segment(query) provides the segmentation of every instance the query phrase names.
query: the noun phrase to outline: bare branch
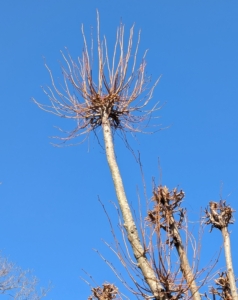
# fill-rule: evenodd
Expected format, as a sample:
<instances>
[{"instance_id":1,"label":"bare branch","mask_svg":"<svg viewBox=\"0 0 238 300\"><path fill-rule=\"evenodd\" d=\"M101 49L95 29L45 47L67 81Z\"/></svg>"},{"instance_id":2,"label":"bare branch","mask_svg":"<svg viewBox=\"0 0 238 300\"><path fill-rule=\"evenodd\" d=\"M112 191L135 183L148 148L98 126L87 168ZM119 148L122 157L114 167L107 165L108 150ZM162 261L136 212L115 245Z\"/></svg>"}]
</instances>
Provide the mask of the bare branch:
<instances>
[{"instance_id":1,"label":"bare branch","mask_svg":"<svg viewBox=\"0 0 238 300\"><path fill-rule=\"evenodd\" d=\"M61 51L62 56L65 64L61 66L64 82L60 89L57 87L51 70L45 62L45 66L49 73L53 90L49 87L43 89L50 102L49 104L43 104L32 98L39 108L58 116L76 121L77 125L65 138L59 138L64 142L95 130L102 125L102 119L107 115L110 125L113 130L130 131L138 132L143 130L148 126L147 121L151 120L151 114L158 109L158 103L148 110L145 109L152 98L154 89L160 80L158 79L149 89L150 77L146 76L145 70L146 64L145 60L146 52L136 71L138 49L140 40L140 31L134 54L132 54L133 44L134 26L131 27L127 50L124 44L124 25L121 23L118 29L111 64L110 62L106 37L101 42L100 37L100 27L99 14L97 11L97 42L98 64L98 73L97 80L94 81L92 68L93 54L93 39L91 42L91 55L89 52L87 42L82 24L82 32L84 47L81 58L79 56L77 61L73 60L67 49L65 54ZM133 55L133 60L130 64L130 60Z\"/></svg>"},{"instance_id":2,"label":"bare branch","mask_svg":"<svg viewBox=\"0 0 238 300\"><path fill-rule=\"evenodd\" d=\"M14 298L14 300L19 300L23 299L30 300L39 300L46 296L49 289L43 289L39 292L37 292L36 286L38 282L36 277L31 276L30 271L24 271L17 267L12 263L8 262L7 259L0 257L0 294L6 294Z\"/></svg>"},{"instance_id":3,"label":"bare branch","mask_svg":"<svg viewBox=\"0 0 238 300\"><path fill-rule=\"evenodd\" d=\"M211 201L209 204L209 211L207 208L205 211L207 220L205 224L211 224L211 232L213 228L219 229L222 233L224 244L225 255L227 268L227 274L229 281L230 291L233 300L238 300L238 296L235 277L233 268L231 252L230 240L230 236L228 230L228 225L234 223L233 214L234 210L229 206L227 205L225 200L221 200L220 202L215 202Z\"/></svg>"}]
</instances>

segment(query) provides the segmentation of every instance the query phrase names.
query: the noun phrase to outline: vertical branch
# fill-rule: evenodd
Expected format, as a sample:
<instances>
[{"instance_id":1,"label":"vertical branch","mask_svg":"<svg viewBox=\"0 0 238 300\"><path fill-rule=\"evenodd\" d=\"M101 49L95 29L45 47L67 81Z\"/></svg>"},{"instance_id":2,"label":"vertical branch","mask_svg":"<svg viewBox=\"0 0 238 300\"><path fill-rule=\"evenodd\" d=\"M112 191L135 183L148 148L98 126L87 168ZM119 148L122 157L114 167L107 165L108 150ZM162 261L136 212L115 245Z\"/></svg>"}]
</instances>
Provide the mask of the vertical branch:
<instances>
[{"instance_id":1,"label":"vertical branch","mask_svg":"<svg viewBox=\"0 0 238 300\"><path fill-rule=\"evenodd\" d=\"M232 299L234 300L238 300L238 297L236 285L234 272L233 268L231 251L230 240L229 231L228 233L227 227L225 227L221 229L221 230L224 242L224 248L226 261L227 271L231 291Z\"/></svg>"},{"instance_id":2,"label":"vertical branch","mask_svg":"<svg viewBox=\"0 0 238 300\"><path fill-rule=\"evenodd\" d=\"M145 255L145 251L140 241L139 235L127 200L122 180L115 156L114 147L110 125L108 118L105 114L102 125L105 145L106 153L107 160L109 165L117 196L124 222L124 226L128 235L128 239L132 247L133 252L138 264L138 266L141 270L146 281L150 288L152 293L156 299L160 299L159 293L163 288L160 284L154 272Z\"/></svg>"},{"instance_id":3,"label":"vertical branch","mask_svg":"<svg viewBox=\"0 0 238 300\"><path fill-rule=\"evenodd\" d=\"M102 86L103 63L103 55L101 46L100 37L100 25L99 14L97 10L97 31L98 49L98 66L99 68L98 73L98 91L99 95L101 94Z\"/></svg>"},{"instance_id":4,"label":"vertical branch","mask_svg":"<svg viewBox=\"0 0 238 300\"><path fill-rule=\"evenodd\" d=\"M180 268L185 279L187 283L187 286L191 293L193 300L201 300L199 289L195 281L196 273L194 275L188 260L186 250L183 243L179 230L183 221L184 215L184 211L179 207L185 194L182 190L178 193L176 189L170 192L166 186L159 186L158 189L154 190L154 195L153 199L156 203L152 211L148 211L148 215L147 220L151 223L155 224L155 229L160 235L160 229L164 229L168 237L167 243L173 244L178 252L180 264ZM175 211L180 211L180 220L178 221L175 220L174 215Z\"/></svg>"},{"instance_id":5,"label":"vertical branch","mask_svg":"<svg viewBox=\"0 0 238 300\"><path fill-rule=\"evenodd\" d=\"M136 46L136 50L135 51L133 63L132 72L130 73L134 74L136 62L136 59L137 55L140 42L141 29L138 34L138 38ZM144 60L144 57L143 58Z\"/></svg>"},{"instance_id":6,"label":"vertical branch","mask_svg":"<svg viewBox=\"0 0 238 300\"><path fill-rule=\"evenodd\" d=\"M224 244L225 256L226 260L228 280L229 280L230 291L233 300L238 300L238 297L235 277L233 269L231 252L229 232L228 231L228 225L234 223L233 217L233 213L234 211L231 207L227 205L225 200L221 200L223 201L217 202L219 203L211 201L209 204L210 211L209 212L207 208L205 211L207 220L208 219L205 224L210 224L212 225L211 230L211 232L213 228L215 228L219 229L222 233Z\"/></svg>"},{"instance_id":7,"label":"vertical branch","mask_svg":"<svg viewBox=\"0 0 238 300\"><path fill-rule=\"evenodd\" d=\"M188 260L186 251L184 248L180 233L173 217L172 216L173 222L172 220L173 223L171 227L173 238L175 242L174 243L177 251L179 255L181 271L182 271L184 278L185 278L191 292L192 296L194 300L201 300L201 297L196 284L195 280L195 276L193 273Z\"/></svg>"},{"instance_id":8,"label":"vertical branch","mask_svg":"<svg viewBox=\"0 0 238 300\"><path fill-rule=\"evenodd\" d=\"M114 87L116 82L115 81L117 77L117 72L114 72L115 64L116 55L117 51L119 36L119 28L117 28L116 39L116 43L115 41L113 56L112 61L112 65L111 74L112 78L111 82L111 86Z\"/></svg>"}]
</instances>

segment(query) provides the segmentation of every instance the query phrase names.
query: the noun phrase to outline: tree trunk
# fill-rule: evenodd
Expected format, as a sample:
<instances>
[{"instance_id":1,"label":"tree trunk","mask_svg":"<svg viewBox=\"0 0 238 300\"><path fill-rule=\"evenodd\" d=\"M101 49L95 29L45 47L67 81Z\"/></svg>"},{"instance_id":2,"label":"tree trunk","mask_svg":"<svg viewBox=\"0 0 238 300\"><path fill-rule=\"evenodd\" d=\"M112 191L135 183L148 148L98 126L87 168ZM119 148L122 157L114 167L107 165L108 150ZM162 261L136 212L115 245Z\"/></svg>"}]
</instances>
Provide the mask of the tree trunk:
<instances>
[{"instance_id":1,"label":"tree trunk","mask_svg":"<svg viewBox=\"0 0 238 300\"><path fill-rule=\"evenodd\" d=\"M222 232L224 243L225 256L226 260L227 270L230 286L232 297L233 300L238 300L237 290L236 285L234 273L233 268L231 252L230 239L229 233L227 227L223 227L221 230Z\"/></svg>"},{"instance_id":2,"label":"tree trunk","mask_svg":"<svg viewBox=\"0 0 238 300\"><path fill-rule=\"evenodd\" d=\"M138 264L138 266L141 270L144 277L152 293L156 299L160 299L160 292L163 288L159 282L154 271L146 257L145 252L140 240L136 225L133 218L126 196L122 180L116 159L114 149L110 124L106 113L103 118L102 126L103 130L104 139L107 159L110 169L116 192L117 197L122 214L124 222L124 226L126 230L129 242L130 242L133 252Z\"/></svg>"}]
</instances>

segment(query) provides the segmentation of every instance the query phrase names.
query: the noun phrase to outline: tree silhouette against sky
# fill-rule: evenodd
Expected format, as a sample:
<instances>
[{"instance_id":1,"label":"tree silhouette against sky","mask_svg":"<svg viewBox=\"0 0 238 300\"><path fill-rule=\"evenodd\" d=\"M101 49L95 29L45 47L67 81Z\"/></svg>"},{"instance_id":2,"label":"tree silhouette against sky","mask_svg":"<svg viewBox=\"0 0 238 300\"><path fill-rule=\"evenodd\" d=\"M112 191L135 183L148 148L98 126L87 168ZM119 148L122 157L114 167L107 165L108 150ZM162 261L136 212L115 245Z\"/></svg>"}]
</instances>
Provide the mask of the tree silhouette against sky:
<instances>
[{"instance_id":1,"label":"tree silhouette against sky","mask_svg":"<svg viewBox=\"0 0 238 300\"><path fill-rule=\"evenodd\" d=\"M185 215L185 210L180 208L181 203L185 193L176 189L169 191L166 186L154 188L154 208L148 212L147 222L154 226L154 231L147 246L144 238L146 233L142 231L142 241L125 193L124 186L116 159L114 148L113 133L119 131L126 141L126 132L143 132L147 130L151 119L159 108L157 103L148 108L152 98L154 89L158 83L159 79L149 88L150 80L145 71L146 64L145 59L146 51L141 63L137 67L137 57L140 38L140 32L133 52L133 41L134 25L131 29L128 42L125 46L124 37L124 27L121 23L117 32L112 58L109 57L106 36L101 41L99 15L97 11L97 67L93 66L94 60L94 50L93 39L89 48L82 25L82 34L84 42L84 49L81 57L74 61L68 51L66 55L61 51L65 63L62 65L63 83L59 88L50 69L45 63L51 77L52 87L43 88L44 92L50 100L50 104L43 104L33 98L34 102L42 109L63 118L75 120L76 126L71 132L65 132L67 136L59 138L64 142L80 136L86 135L86 140L91 130L97 135L97 128L102 128L105 150L115 189L127 236L136 261L135 269L140 268L142 276L142 281L146 282L147 288L140 285L135 278L131 276L139 292L134 294L139 295L146 299L150 299L151 295L156 299L177 299L185 297L200 300L201 296L199 289L208 281L207 277L198 286L196 281L202 271L195 268L194 264L190 265L187 255L188 240L184 242L180 233ZM226 300L231 294L233 299L238 299L231 261L231 254L229 251L230 264L228 264L228 288L226 287ZM103 289L93 289L95 297L99 299L112 299L116 293L114 286L105 284ZM177 251L179 260L178 268L173 274L167 266L176 263L172 261L170 252L174 247ZM159 262L161 266L163 258L170 262L159 267L155 258L154 233L156 237ZM210 205L212 213L206 212L209 219L206 224L214 223L214 211ZM161 233L164 229L166 240L162 241ZM217 289L212 289L213 295L218 294ZM179 281L178 279L180 270L181 274ZM111 298L108 298L111 290ZM227 228L229 221L224 227ZM229 210L230 215L233 210Z\"/></svg>"}]
</instances>

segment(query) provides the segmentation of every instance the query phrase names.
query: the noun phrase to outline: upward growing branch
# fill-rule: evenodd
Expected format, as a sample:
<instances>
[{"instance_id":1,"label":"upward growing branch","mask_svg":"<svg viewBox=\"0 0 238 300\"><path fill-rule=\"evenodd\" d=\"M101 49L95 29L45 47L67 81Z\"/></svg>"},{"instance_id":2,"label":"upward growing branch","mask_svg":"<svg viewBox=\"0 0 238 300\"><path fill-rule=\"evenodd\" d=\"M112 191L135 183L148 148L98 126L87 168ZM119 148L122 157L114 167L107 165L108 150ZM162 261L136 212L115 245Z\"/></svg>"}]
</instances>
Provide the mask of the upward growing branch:
<instances>
[{"instance_id":1,"label":"upward growing branch","mask_svg":"<svg viewBox=\"0 0 238 300\"><path fill-rule=\"evenodd\" d=\"M106 115L102 125L103 129L104 139L106 151L107 160L109 165L113 180L119 204L122 214L124 221L124 226L126 230L130 244L131 244L134 255L138 263L138 266L141 270L143 274L145 279L149 286L153 294L157 299L159 295L159 291L164 288L159 284L156 276L154 272L145 255L145 250L141 244L137 228L132 215L126 196L122 180L115 156L110 125Z\"/></svg>"},{"instance_id":2,"label":"upward growing branch","mask_svg":"<svg viewBox=\"0 0 238 300\"><path fill-rule=\"evenodd\" d=\"M226 204L226 201L215 202L211 201L209 204L209 210L207 209L205 210L207 219L206 224L210 224L212 225L211 230L215 227L215 228L219 229L222 233L224 244L225 255L227 268L227 273L229 281L230 291L233 300L238 300L238 296L235 277L233 268L231 251L230 240L230 236L228 230L228 225L234 223L233 217L233 213L234 211L231 207Z\"/></svg>"},{"instance_id":3,"label":"upward growing branch","mask_svg":"<svg viewBox=\"0 0 238 300\"><path fill-rule=\"evenodd\" d=\"M156 204L152 212L150 210L147 219L150 222L156 224L156 230L160 230L161 227L167 234L169 238L167 242L174 245L176 249L179 256L180 264L180 268L186 281L192 296L194 300L201 300L199 289L195 281L196 277L196 274L194 274L192 269L190 266L185 248L179 231L182 221L184 217L184 211L180 207L183 198L185 194L182 190L178 193L176 189L170 192L166 186L160 186L154 190L154 195L153 199ZM176 211L180 211L180 219L178 223L174 217Z\"/></svg>"},{"instance_id":4,"label":"upward growing branch","mask_svg":"<svg viewBox=\"0 0 238 300\"><path fill-rule=\"evenodd\" d=\"M163 288L159 282L153 269L145 255L145 250L142 245L126 196L122 180L115 157L114 148L112 137L112 130L129 131L141 131L147 126L152 113L158 109L156 104L149 110L145 109L152 97L153 91L159 80L159 78L149 90L148 85L150 78L145 75L145 54L140 64L138 69L136 69L136 62L140 37L139 32L138 40L133 53L133 35L134 27L131 28L126 52L125 50L124 39L124 27L121 23L117 31L116 40L111 62L109 60L107 43L105 36L103 41L100 40L99 27L99 17L97 14L97 37L98 71L97 81L95 82L93 77L92 65L93 57L88 54L88 47L82 26L82 32L84 43L84 49L81 57L75 62L70 55L62 54L66 67L62 67L62 71L64 79L64 86L60 91L57 87L51 71L47 65L45 65L50 74L53 89L49 87L43 90L50 100L50 105L45 105L33 100L41 109L61 117L76 120L77 126L64 138L60 138L65 141L81 135L90 133L90 131L95 131L98 127L102 126L106 152L108 162L111 172L119 204L123 215L125 228L135 257L145 279L154 298L160 299L160 292Z\"/></svg>"}]
</instances>

